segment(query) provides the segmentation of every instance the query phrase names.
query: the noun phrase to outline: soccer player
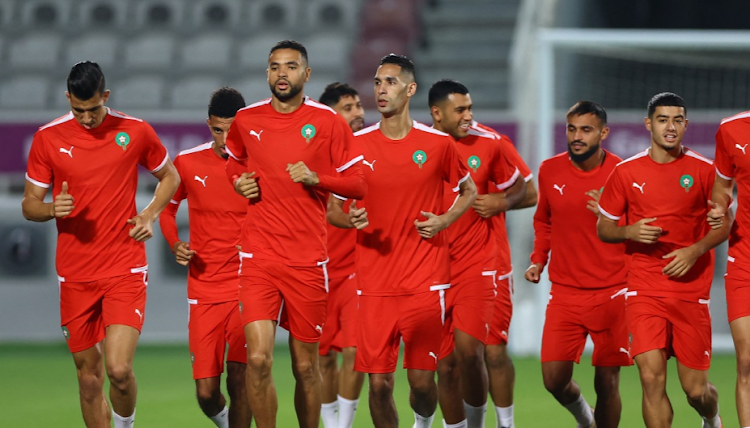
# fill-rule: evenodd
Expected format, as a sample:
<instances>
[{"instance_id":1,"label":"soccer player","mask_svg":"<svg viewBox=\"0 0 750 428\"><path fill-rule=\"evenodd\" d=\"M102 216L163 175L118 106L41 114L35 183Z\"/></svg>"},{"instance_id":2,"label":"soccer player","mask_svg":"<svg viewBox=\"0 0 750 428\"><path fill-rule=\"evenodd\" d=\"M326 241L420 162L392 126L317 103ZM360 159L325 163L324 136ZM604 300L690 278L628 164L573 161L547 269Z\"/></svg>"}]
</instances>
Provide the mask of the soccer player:
<instances>
[{"instance_id":1,"label":"soccer player","mask_svg":"<svg viewBox=\"0 0 750 428\"><path fill-rule=\"evenodd\" d=\"M485 345L495 300L496 244L491 228L491 218L470 210L447 229L450 244L451 288L446 291L446 319L438 369L439 399L446 427L484 427L488 387L488 377L484 357ZM497 183L496 188L505 192L501 200L506 204L504 210L522 201L525 196L526 185L517 168L505 157L498 137L491 133L479 132L471 128L473 118L471 97L467 88L454 80L440 80L430 88L428 100L435 129L447 133L455 139L460 156L467 165L479 195L486 195L490 181ZM453 204L455 197L446 191L444 203L446 210Z\"/></svg>"},{"instance_id":2,"label":"soccer player","mask_svg":"<svg viewBox=\"0 0 750 428\"><path fill-rule=\"evenodd\" d=\"M226 149L230 157L227 163L227 173L237 192L250 200L241 235L240 308L248 348L247 387L251 410L259 428L275 426L277 399L271 373L276 323L283 307L288 322L293 371L296 380L295 399L298 420L300 427L318 427L321 405L321 379L318 360L318 343L325 325L327 293L326 211L328 192L334 192L345 197L361 200L367 189L360 165L362 155L351 147L353 136L348 124L330 108L303 95L304 84L310 77L306 48L296 41L284 40L272 47L268 59L267 77L272 96L238 111L227 138Z\"/></svg>"},{"instance_id":3,"label":"soccer player","mask_svg":"<svg viewBox=\"0 0 750 428\"><path fill-rule=\"evenodd\" d=\"M374 427L398 427L398 416L393 398L394 378L401 338L405 344L404 365L410 387L410 403L414 412L416 428L431 426L437 404L437 387L434 380L441 343L445 303L445 290L450 287L448 234L440 232L456 221L472 204L476 195L476 188L450 136L412 120L409 113L409 101L416 91L414 64L406 56L391 54L382 58L374 79L374 90L381 121L355 134L364 152L363 171L367 180L368 192L360 207L352 207L348 215L343 212L344 201L335 198L329 206L329 221L336 226L361 229L357 232L357 274L359 290L358 344L355 370L369 373L369 402ZM455 202L446 212L443 208L447 182Z\"/></svg>"},{"instance_id":4,"label":"soccer player","mask_svg":"<svg viewBox=\"0 0 750 428\"><path fill-rule=\"evenodd\" d=\"M738 416L741 428L750 427L750 304L750 265L745 257L750 253L747 239L750 223L750 211L740 206L737 210L736 225L731 229L725 282L728 317L736 352L737 369L736 398ZM745 158L750 132L750 110L722 120L716 135L716 147L715 158L716 176L711 200L716 204L709 216L721 221L732 201L735 180L737 184L738 198L743 201L750 197L748 193L750 165Z\"/></svg>"},{"instance_id":5,"label":"soccer player","mask_svg":"<svg viewBox=\"0 0 750 428\"><path fill-rule=\"evenodd\" d=\"M179 177L152 127L144 121L104 107L110 95L103 73L96 63L85 61L73 66L67 78L67 95L71 108L69 113L41 127L34 137L29 156L22 210L26 220L42 222L55 219L58 232L56 266L59 282L61 326L77 370L81 408L86 427L109 427L113 418L115 428L132 427L134 422L137 386L132 366L135 351L144 319L148 268L144 242L153 236L152 225L171 198L179 183ZM137 165L142 165L159 180L152 201L138 214L135 204L138 173ZM110 384L111 411L103 390L105 367ZM54 196L52 202L43 202L50 186Z\"/></svg>"},{"instance_id":6,"label":"soccer player","mask_svg":"<svg viewBox=\"0 0 750 428\"><path fill-rule=\"evenodd\" d=\"M474 210L484 216L491 216L497 246L496 275L496 295L492 319L485 348L485 361L487 366L489 381L489 391L494 403L497 423L497 427L514 427L513 391L515 378L515 372L512 360L507 352L508 335L513 307L513 276L510 247L507 232L505 210L507 206L503 200L504 194L490 185L488 195L479 195L473 206ZM533 180L533 174L518 152L509 138L482 124L475 121L471 125L476 131L493 133L499 140L505 155L519 170L526 184L526 196L522 202L510 207L511 211L536 206L538 193Z\"/></svg>"},{"instance_id":7,"label":"soccer player","mask_svg":"<svg viewBox=\"0 0 750 428\"><path fill-rule=\"evenodd\" d=\"M666 92L655 95L649 102L645 125L652 135L650 148L618 164L608 179L600 197L597 230L601 241L612 243L625 242L628 256L627 299L626 318L631 339L630 352L638 366L643 392L643 416L647 427L670 426L673 413L666 389L667 358L676 356L679 379L689 403L703 417L703 428L717 428L721 426L716 388L707 380L711 356L711 324L709 308L709 295L713 274L713 248L728 237L729 222L713 231L705 221L715 175L711 161L681 145L688 123L684 100L676 94ZM627 222L624 226L618 223L624 215Z\"/></svg>"},{"instance_id":8,"label":"soccer player","mask_svg":"<svg viewBox=\"0 0 750 428\"><path fill-rule=\"evenodd\" d=\"M219 428L246 428L250 426L251 418L245 387L246 354L244 333L240 318L238 298L238 281L239 257L236 247L239 243L242 222L246 213L247 200L236 194L232 186L225 178L226 153L225 149L226 137L237 110L246 106L242 95L235 89L225 87L213 92L209 103L207 124L213 137L213 141L182 152L176 157L174 163L181 179L181 183L167 208L160 215L161 230L179 264L188 266L189 345L198 402L201 409ZM187 243L179 239L176 218L180 203L185 198L189 202L190 238ZM221 391L221 374L224 370L225 351L227 363L226 386L232 407L226 408L226 400Z\"/></svg>"},{"instance_id":9,"label":"soccer player","mask_svg":"<svg viewBox=\"0 0 750 428\"><path fill-rule=\"evenodd\" d=\"M365 374L353 370L356 353L357 296L356 292L355 253L356 231L352 229L343 229L335 227L329 223L327 231L328 236L327 247L330 260L328 264L329 295L326 324L320 340L319 356L322 379L322 400L321 417L326 428L351 428L353 423ZM328 85L318 100L332 108L344 118L354 132L361 130L364 126L364 112L357 90L346 84L336 82ZM343 361L340 371L337 365L337 352L343 355Z\"/></svg>"},{"instance_id":10,"label":"soccer player","mask_svg":"<svg viewBox=\"0 0 750 428\"><path fill-rule=\"evenodd\" d=\"M605 244L596 237L597 206L601 190L609 174L622 159L602 148L600 143L608 137L607 114L603 107L591 101L579 101L568 110L566 132L568 150L542 162L539 172L539 203L534 218L535 237L531 263L524 276L527 281L537 283L552 252L549 273L552 284L542 339L542 371L545 387L575 418L580 427L596 426L600 428L617 427L620 419L621 403L619 392L619 367L633 364L628 353L628 333L625 321L625 301L626 283L625 246L621 244ZM592 363L595 367L596 412L593 414L578 385L572 378L574 362L578 364L588 335L592 337L594 348Z\"/></svg>"}]
</instances>

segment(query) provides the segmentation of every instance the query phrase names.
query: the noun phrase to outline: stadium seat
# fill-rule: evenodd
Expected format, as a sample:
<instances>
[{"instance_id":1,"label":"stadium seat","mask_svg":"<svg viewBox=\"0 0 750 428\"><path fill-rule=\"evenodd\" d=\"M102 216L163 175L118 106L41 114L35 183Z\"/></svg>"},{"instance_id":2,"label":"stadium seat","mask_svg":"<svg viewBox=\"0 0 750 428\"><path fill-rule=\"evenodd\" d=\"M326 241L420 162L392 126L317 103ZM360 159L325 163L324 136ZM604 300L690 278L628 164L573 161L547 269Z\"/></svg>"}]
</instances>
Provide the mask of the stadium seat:
<instances>
[{"instance_id":1,"label":"stadium seat","mask_svg":"<svg viewBox=\"0 0 750 428\"><path fill-rule=\"evenodd\" d=\"M330 34L317 34L301 40L308 52L310 65L313 70L318 70L333 71L347 69L350 63L349 61L351 49L349 39L343 37L338 33L332 33Z\"/></svg>"},{"instance_id":2,"label":"stadium seat","mask_svg":"<svg viewBox=\"0 0 750 428\"><path fill-rule=\"evenodd\" d=\"M22 8L21 15L21 23L24 27L33 28L64 28L68 26L70 22L71 12L71 2L68 0L27 0L20 3Z\"/></svg>"},{"instance_id":3,"label":"stadium seat","mask_svg":"<svg viewBox=\"0 0 750 428\"><path fill-rule=\"evenodd\" d=\"M17 75L8 79L3 79L0 83L0 108L17 110L22 109L41 109L48 108L48 96L50 84L49 79L45 77L38 76Z\"/></svg>"},{"instance_id":4,"label":"stadium seat","mask_svg":"<svg viewBox=\"0 0 750 428\"><path fill-rule=\"evenodd\" d=\"M191 28L213 28L230 29L238 25L241 14L241 2L238 0L196 0L191 7L191 17L190 15Z\"/></svg>"},{"instance_id":5,"label":"stadium seat","mask_svg":"<svg viewBox=\"0 0 750 428\"><path fill-rule=\"evenodd\" d=\"M248 38L240 42L238 50L238 59L239 65L242 70L248 70L254 74L257 74L256 71L265 70L268 65L268 58L270 50L276 43L290 37L285 33L264 33L257 36Z\"/></svg>"},{"instance_id":6,"label":"stadium seat","mask_svg":"<svg viewBox=\"0 0 750 428\"><path fill-rule=\"evenodd\" d=\"M219 78L211 76L194 76L180 81L173 85L171 89L170 102L170 108L177 110L198 109L202 107L207 107L211 93L222 86Z\"/></svg>"},{"instance_id":7,"label":"stadium seat","mask_svg":"<svg viewBox=\"0 0 750 428\"><path fill-rule=\"evenodd\" d=\"M126 111L132 108L158 108L162 107L164 99L164 81L160 76L150 75L136 75L120 82L113 91L109 99L108 105L118 110L122 110Z\"/></svg>"},{"instance_id":8,"label":"stadium seat","mask_svg":"<svg viewBox=\"0 0 750 428\"><path fill-rule=\"evenodd\" d=\"M135 7L135 23L139 28L152 29L179 29L184 28L188 21L185 19L186 11L186 2L179 0L139 0Z\"/></svg>"},{"instance_id":9,"label":"stadium seat","mask_svg":"<svg viewBox=\"0 0 750 428\"><path fill-rule=\"evenodd\" d=\"M289 30L296 29L299 22L298 0L257 0L249 3L245 10L245 15L241 22L248 22L252 28L271 28L279 30Z\"/></svg>"},{"instance_id":10,"label":"stadium seat","mask_svg":"<svg viewBox=\"0 0 750 428\"><path fill-rule=\"evenodd\" d=\"M0 28L7 28L12 25L13 20L14 6L14 1L6 1L4 2L0 2Z\"/></svg>"},{"instance_id":11,"label":"stadium seat","mask_svg":"<svg viewBox=\"0 0 750 428\"><path fill-rule=\"evenodd\" d=\"M250 77L234 81L230 86L240 91L248 106L249 105L264 99L271 97L269 85L265 77L259 76L261 77Z\"/></svg>"},{"instance_id":12,"label":"stadium seat","mask_svg":"<svg viewBox=\"0 0 750 428\"><path fill-rule=\"evenodd\" d=\"M90 60L98 63L101 67L106 75L107 71L111 69L115 66L118 55L118 37L111 32L97 31L89 31L85 35L67 41L67 45L65 57L65 64L69 66L81 61Z\"/></svg>"},{"instance_id":13,"label":"stadium seat","mask_svg":"<svg viewBox=\"0 0 750 428\"><path fill-rule=\"evenodd\" d=\"M94 27L111 29L114 28L122 28L127 27L130 21L128 14L128 10L129 2L114 0L82 0L78 10L78 22L85 28L90 28Z\"/></svg>"},{"instance_id":14,"label":"stadium seat","mask_svg":"<svg viewBox=\"0 0 750 428\"><path fill-rule=\"evenodd\" d=\"M194 37L183 41L180 51L181 55L181 59L183 67L191 69L214 69L219 72L229 65L231 57L233 42L231 37L222 33L202 33Z\"/></svg>"},{"instance_id":15,"label":"stadium seat","mask_svg":"<svg viewBox=\"0 0 750 428\"><path fill-rule=\"evenodd\" d=\"M50 69L58 65L58 61L62 38L57 34L49 32L45 33L34 33L16 40L10 46L9 65L16 70L21 69Z\"/></svg>"},{"instance_id":16,"label":"stadium seat","mask_svg":"<svg viewBox=\"0 0 750 428\"><path fill-rule=\"evenodd\" d=\"M125 67L136 70L141 69L156 68L167 69L173 66L173 58L176 47L176 42L174 37L171 33L161 32L156 33L148 33L127 42L124 53Z\"/></svg>"},{"instance_id":17,"label":"stadium seat","mask_svg":"<svg viewBox=\"0 0 750 428\"><path fill-rule=\"evenodd\" d=\"M352 29L356 27L359 17L359 12L362 2L354 0L309 0L305 2L305 10L303 15L310 29L314 30L323 28L328 29Z\"/></svg>"}]
</instances>

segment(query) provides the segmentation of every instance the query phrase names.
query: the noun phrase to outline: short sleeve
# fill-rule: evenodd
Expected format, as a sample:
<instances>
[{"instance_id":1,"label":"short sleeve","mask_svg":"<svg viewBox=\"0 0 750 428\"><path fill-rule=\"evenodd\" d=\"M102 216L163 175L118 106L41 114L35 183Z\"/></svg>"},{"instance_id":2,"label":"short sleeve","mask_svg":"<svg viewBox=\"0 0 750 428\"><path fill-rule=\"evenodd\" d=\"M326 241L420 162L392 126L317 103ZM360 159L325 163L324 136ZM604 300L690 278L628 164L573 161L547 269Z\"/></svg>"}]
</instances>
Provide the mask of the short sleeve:
<instances>
[{"instance_id":1,"label":"short sleeve","mask_svg":"<svg viewBox=\"0 0 750 428\"><path fill-rule=\"evenodd\" d=\"M241 124L239 118L242 113L238 111L237 115L231 125L226 138L225 149L230 156L235 160L239 162L245 162L247 159L247 152L242 137Z\"/></svg>"},{"instance_id":2,"label":"short sleeve","mask_svg":"<svg viewBox=\"0 0 750 428\"><path fill-rule=\"evenodd\" d=\"M520 171L503 152L501 144L497 140L497 144L494 145L495 152L493 157L494 161L491 167L490 174L490 180L496 184L498 190L504 190L512 186L520 176Z\"/></svg>"},{"instance_id":3,"label":"short sleeve","mask_svg":"<svg viewBox=\"0 0 750 428\"><path fill-rule=\"evenodd\" d=\"M454 192L458 192L461 183L471 177L467 168L462 161L455 143L451 137L444 137L447 144L443 160L443 177L444 181L450 184L451 188Z\"/></svg>"},{"instance_id":4,"label":"short sleeve","mask_svg":"<svg viewBox=\"0 0 750 428\"><path fill-rule=\"evenodd\" d=\"M330 148L331 156L336 172L340 173L359 163L363 160L362 151L359 147L349 126L341 116L335 115L332 121L331 137Z\"/></svg>"},{"instance_id":5,"label":"short sleeve","mask_svg":"<svg viewBox=\"0 0 750 428\"><path fill-rule=\"evenodd\" d=\"M624 215L627 208L627 203L626 196L622 182L622 172L620 167L615 167L605 183L599 202L599 209L602 215L612 220L617 221Z\"/></svg>"},{"instance_id":6,"label":"short sleeve","mask_svg":"<svg viewBox=\"0 0 750 428\"><path fill-rule=\"evenodd\" d=\"M506 136L501 136L500 140L504 155L519 171L520 174L523 178L527 182L533 178L533 175L530 169L518 152L511 140Z\"/></svg>"},{"instance_id":7,"label":"short sleeve","mask_svg":"<svg viewBox=\"0 0 750 428\"><path fill-rule=\"evenodd\" d=\"M166 149L162 144L153 128L148 124L143 121L143 148L140 155L139 164L143 166L152 173L158 172L166 163L168 159L168 154Z\"/></svg>"},{"instance_id":8,"label":"short sleeve","mask_svg":"<svg viewBox=\"0 0 750 428\"><path fill-rule=\"evenodd\" d=\"M53 180L53 171L46 152L43 137L41 132L37 132L33 138L28 160L27 167L26 179L34 185L44 188L49 188Z\"/></svg>"},{"instance_id":9,"label":"short sleeve","mask_svg":"<svg viewBox=\"0 0 750 428\"><path fill-rule=\"evenodd\" d=\"M718 130L715 137L716 143L716 147L714 165L717 173L723 178L727 180L732 180L735 175L735 169L734 164L727 150L727 144L731 145L733 140L732 140L731 136L726 133L726 128L722 125Z\"/></svg>"}]
</instances>

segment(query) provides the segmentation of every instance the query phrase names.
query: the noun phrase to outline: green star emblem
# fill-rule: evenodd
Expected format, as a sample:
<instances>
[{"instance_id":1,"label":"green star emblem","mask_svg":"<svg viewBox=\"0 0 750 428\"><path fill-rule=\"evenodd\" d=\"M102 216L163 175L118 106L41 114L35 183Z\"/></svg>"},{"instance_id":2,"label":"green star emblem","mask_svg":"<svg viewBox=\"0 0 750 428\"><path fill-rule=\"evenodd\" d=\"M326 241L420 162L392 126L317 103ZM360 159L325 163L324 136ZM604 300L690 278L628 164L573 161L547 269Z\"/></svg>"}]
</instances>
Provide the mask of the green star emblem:
<instances>
[{"instance_id":1,"label":"green star emblem","mask_svg":"<svg viewBox=\"0 0 750 428\"><path fill-rule=\"evenodd\" d=\"M683 175L680 179L680 186L684 188L686 192L689 192L689 188L693 186L694 182L694 180L692 176L685 174L687 175Z\"/></svg>"},{"instance_id":2,"label":"green star emblem","mask_svg":"<svg viewBox=\"0 0 750 428\"><path fill-rule=\"evenodd\" d=\"M63 335L66 341L69 340L69 336L70 336L68 328L65 326L63 326L61 327Z\"/></svg>"},{"instance_id":3,"label":"green star emblem","mask_svg":"<svg viewBox=\"0 0 750 428\"><path fill-rule=\"evenodd\" d=\"M130 138L128 134L124 132L120 132L116 135L115 139L115 143L119 146L122 147L123 151L126 150L127 147L130 142Z\"/></svg>"},{"instance_id":4,"label":"green star emblem","mask_svg":"<svg viewBox=\"0 0 750 428\"><path fill-rule=\"evenodd\" d=\"M413 160L419 167L421 169L423 164L427 161L427 156L425 152L421 150L418 150L413 153Z\"/></svg>"},{"instance_id":5,"label":"green star emblem","mask_svg":"<svg viewBox=\"0 0 750 428\"><path fill-rule=\"evenodd\" d=\"M307 143L310 143L310 141L316 134L316 130L314 126L310 124L307 124L302 127L301 131L301 135L305 138Z\"/></svg>"},{"instance_id":6,"label":"green star emblem","mask_svg":"<svg viewBox=\"0 0 750 428\"><path fill-rule=\"evenodd\" d=\"M469 167L470 168L476 173L478 168L481 166L481 160L477 155L476 157L475 155L468 158L467 163Z\"/></svg>"}]
</instances>

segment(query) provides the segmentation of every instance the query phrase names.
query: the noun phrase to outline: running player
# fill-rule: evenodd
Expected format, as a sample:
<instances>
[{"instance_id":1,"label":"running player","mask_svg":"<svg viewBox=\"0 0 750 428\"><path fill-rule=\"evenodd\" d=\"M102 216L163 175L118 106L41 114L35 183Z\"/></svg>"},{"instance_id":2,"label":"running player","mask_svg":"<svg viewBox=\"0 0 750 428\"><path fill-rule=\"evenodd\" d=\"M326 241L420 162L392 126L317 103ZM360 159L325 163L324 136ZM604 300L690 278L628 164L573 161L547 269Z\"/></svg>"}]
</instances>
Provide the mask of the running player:
<instances>
[{"instance_id":1,"label":"running player","mask_svg":"<svg viewBox=\"0 0 750 428\"><path fill-rule=\"evenodd\" d=\"M240 318L238 298L238 281L239 257L236 247L239 242L242 221L246 212L247 200L239 196L225 179L226 152L225 147L227 133L237 111L246 106L242 95L235 89L224 87L214 92L209 103L207 124L213 137L213 141L182 152L175 159L174 163L182 181L167 208L160 215L161 231L180 265L188 265L189 345L198 402L201 409L219 428L246 428L250 426L251 416L246 396L245 381L246 354L244 333ZM190 238L186 243L179 238L176 217L181 201L188 199ZM231 406L226 408L226 399L221 391L221 374L224 370L225 352L227 363L226 384Z\"/></svg>"},{"instance_id":2,"label":"running player","mask_svg":"<svg viewBox=\"0 0 750 428\"><path fill-rule=\"evenodd\" d=\"M629 259L627 283L628 292L626 316L631 339L630 354L638 365L643 392L643 416L647 427L662 427L671 425L673 413L666 391L667 358L676 356L679 378L689 403L703 417L703 428L717 428L721 426L716 388L707 380L711 357L711 322L709 308L709 296L713 273L713 248L728 237L730 222L713 231L705 221L715 176L715 171L711 161L681 145L688 123L685 103L681 97L669 92L655 95L649 102L645 125L652 135L650 148L618 164L607 181L599 201L598 235L602 241L612 243L625 242ZM626 225L618 224L625 215Z\"/></svg>"},{"instance_id":3,"label":"running player","mask_svg":"<svg viewBox=\"0 0 750 428\"><path fill-rule=\"evenodd\" d=\"M271 373L276 326L282 307L288 319L293 371L296 381L295 402L299 426L317 427L320 419L321 399L318 345L325 323L327 295L326 202L329 192L356 199L364 197L366 185L360 166L362 155L351 147L353 136L348 124L331 109L304 96L303 89L310 76L306 48L296 41L284 40L273 46L269 54L267 75L272 97L239 110L227 137L227 173L237 192L250 200L241 235L240 307L248 349L247 386L251 409L258 428L275 426L277 399Z\"/></svg>"},{"instance_id":4,"label":"running player","mask_svg":"<svg viewBox=\"0 0 750 428\"><path fill-rule=\"evenodd\" d=\"M601 190L608 176L621 159L600 146L609 134L606 110L594 102L580 101L568 109L566 131L568 150L543 162L539 171L539 204L534 217L535 240L530 266L525 273L525 280L537 283L551 255L549 274L552 284L542 339L542 371L545 387L574 417L580 427L592 427L607 428L618 426L621 413L619 386L620 366L632 365L628 352L628 333L625 321L625 301L626 283L625 246L621 244L605 244L596 237L597 206ZM594 342L593 364L595 368L594 384L597 397L595 414L584 398L578 385L573 379L573 363L578 363L589 334Z\"/></svg>"},{"instance_id":5,"label":"running player","mask_svg":"<svg viewBox=\"0 0 750 428\"><path fill-rule=\"evenodd\" d=\"M58 232L56 267L59 280L61 326L77 370L81 409L86 427L109 427L112 419L116 428L133 427L137 388L132 365L138 340L144 321L148 267L144 242L153 236L152 226L173 195L179 183L179 177L168 155L151 126L141 120L113 110L105 106L110 94L103 73L96 63L85 61L73 66L67 78L67 97L72 109L69 113L41 127L34 137L29 156L22 209L25 219L41 222L55 219ZM142 165L159 180L152 201L138 214L135 203L138 175L137 165ZM110 382L111 411L103 390L105 369ZM54 196L52 202L43 202L50 186Z\"/></svg>"}]
</instances>

